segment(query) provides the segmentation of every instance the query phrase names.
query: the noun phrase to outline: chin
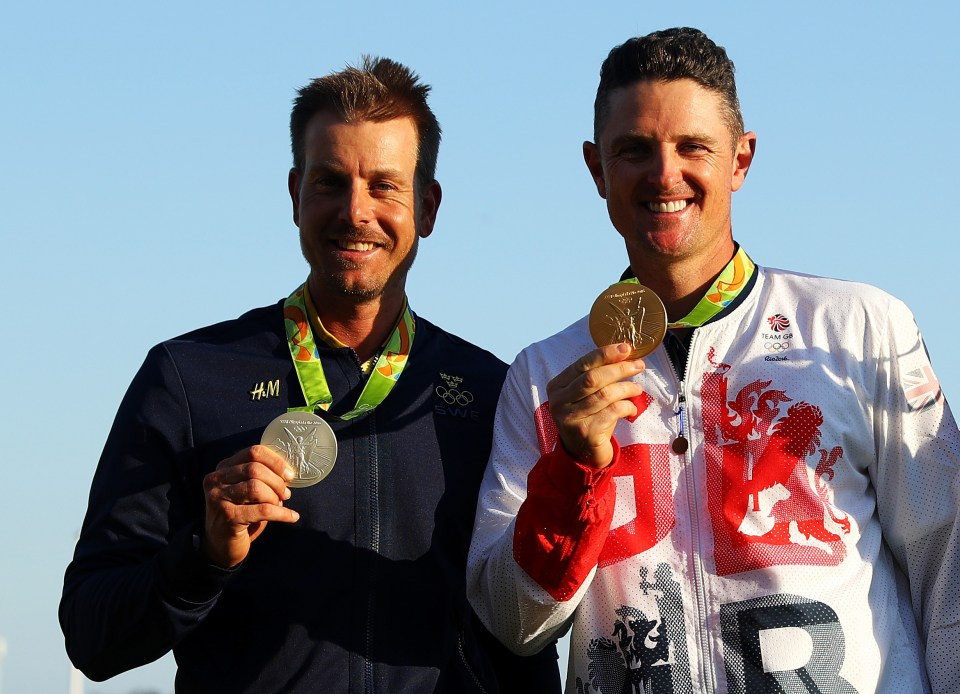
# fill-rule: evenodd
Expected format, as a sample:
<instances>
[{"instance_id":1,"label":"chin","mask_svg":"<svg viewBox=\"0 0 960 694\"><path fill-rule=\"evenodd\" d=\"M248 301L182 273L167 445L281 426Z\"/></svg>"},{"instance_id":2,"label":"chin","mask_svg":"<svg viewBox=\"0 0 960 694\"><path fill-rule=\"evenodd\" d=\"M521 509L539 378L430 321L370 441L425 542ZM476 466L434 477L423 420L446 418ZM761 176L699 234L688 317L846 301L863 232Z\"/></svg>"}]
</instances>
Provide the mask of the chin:
<instances>
[{"instance_id":1,"label":"chin","mask_svg":"<svg viewBox=\"0 0 960 694\"><path fill-rule=\"evenodd\" d=\"M347 298L365 300L370 300L375 299L382 295L385 287L381 284L374 285L363 283L358 283L336 282L335 287L338 294Z\"/></svg>"},{"instance_id":2,"label":"chin","mask_svg":"<svg viewBox=\"0 0 960 694\"><path fill-rule=\"evenodd\" d=\"M652 254L658 256L672 257L685 254L690 245L686 237L667 236L660 234L646 235L640 242L632 245L639 251L644 254Z\"/></svg>"},{"instance_id":3,"label":"chin","mask_svg":"<svg viewBox=\"0 0 960 694\"><path fill-rule=\"evenodd\" d=\"M311 272L312 277L316 278L311 284L322 296L331 297L339 297L351 300L368 300L375 299L383 293L384 287L382 283L375 283L352 280L337 274ZM319 300L319 296L314 298Z\"/></svg>"}]
</instances>

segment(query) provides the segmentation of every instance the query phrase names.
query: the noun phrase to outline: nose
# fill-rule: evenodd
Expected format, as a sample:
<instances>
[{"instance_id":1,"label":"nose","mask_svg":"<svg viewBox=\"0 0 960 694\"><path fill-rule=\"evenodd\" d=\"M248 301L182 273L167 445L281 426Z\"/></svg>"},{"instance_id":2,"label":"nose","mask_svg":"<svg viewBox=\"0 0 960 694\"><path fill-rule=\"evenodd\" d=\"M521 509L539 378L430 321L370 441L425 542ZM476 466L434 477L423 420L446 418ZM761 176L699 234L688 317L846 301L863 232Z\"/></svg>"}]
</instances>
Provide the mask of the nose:
<instances>
[{"instance_id":1,"label":"nose","mask_svg":"<svg viewBox=\"0 0 960 694\"><path fill-rule=\"evenodd\" d=\"M648 162L648 179L658 190L665 191L671 190L683 180L682 167L682 161L675 148L668 143L663 143L651 153Z\"/></svg>"},{"instance_id":2,"label":"nose","mask_svg":"<svg viewBox=\"0 0 960 694\"><path fill-rule=\"evenodd\" d=\"M347 222L352 226L357 227L369 224L373 218L373 198L366 183L361 181L351 181L344 192L344 197L341 209L341 219Z\"/></svg>"}]
</instances>

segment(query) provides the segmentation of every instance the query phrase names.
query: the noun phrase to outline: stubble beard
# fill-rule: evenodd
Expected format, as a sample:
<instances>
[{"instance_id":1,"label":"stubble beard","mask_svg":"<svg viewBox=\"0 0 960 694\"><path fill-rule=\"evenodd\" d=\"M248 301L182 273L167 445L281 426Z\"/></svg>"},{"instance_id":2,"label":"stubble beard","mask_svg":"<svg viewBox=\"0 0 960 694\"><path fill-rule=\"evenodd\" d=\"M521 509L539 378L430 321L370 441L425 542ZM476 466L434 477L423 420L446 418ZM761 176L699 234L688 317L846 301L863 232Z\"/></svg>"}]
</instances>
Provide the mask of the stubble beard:
<instances>
[{"instance_id":1,"label":"stubble beard","mask_svg":"<svg viewBox=\"0 0 960 694\"><path fill-rule=\"evenodd\" d=\"M320 284L330 290L332 294L345 298L357 303L364 303L378 299L391 288L398 286L403 290L408 273L414 262L417 254L420 238L416 238L407 255L387 278L369 278L371 283L351 281L347 280L347 273L362 270L364 264L349 261L344 259L340 261L340 265L336 272L319 274L317 278ZM304 256L311 268L311 274L316 273L315 267L304 249Z\"/></svg>"}]
</instances>

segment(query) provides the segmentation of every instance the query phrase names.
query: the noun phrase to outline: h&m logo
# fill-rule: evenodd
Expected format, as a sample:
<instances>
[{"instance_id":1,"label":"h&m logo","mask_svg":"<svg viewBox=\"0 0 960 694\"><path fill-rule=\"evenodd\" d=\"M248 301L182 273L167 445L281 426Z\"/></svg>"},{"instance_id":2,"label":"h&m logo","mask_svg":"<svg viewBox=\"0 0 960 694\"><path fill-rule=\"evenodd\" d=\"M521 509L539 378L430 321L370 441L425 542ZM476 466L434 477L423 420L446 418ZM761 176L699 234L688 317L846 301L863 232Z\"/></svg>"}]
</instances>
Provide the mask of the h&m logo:
<instances>
[{"instance_id":1,"label":"h&m logo","mask_svg":"<svg viewBox=\"0 0 960 694\"><path fill-rule=\"evenodd\" d=\"M263 381L255 385L253 389L249 391L252 401L258 401L267 398L275 398L280 396L280 380L276 379L272 381Z\"/></svg>"}]
</instances>

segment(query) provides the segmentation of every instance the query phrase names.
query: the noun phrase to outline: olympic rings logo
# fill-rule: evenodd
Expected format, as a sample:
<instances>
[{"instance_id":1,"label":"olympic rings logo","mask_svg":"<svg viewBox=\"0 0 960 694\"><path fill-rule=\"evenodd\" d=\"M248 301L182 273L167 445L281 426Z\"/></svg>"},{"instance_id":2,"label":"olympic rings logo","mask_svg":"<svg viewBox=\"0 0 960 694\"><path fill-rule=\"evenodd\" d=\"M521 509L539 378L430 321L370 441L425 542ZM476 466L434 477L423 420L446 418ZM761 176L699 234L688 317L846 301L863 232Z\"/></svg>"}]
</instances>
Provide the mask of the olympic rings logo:
<instances>
[{"instance_id":1,"label":"olympic rings logo","mask_svg":"<svg viewBox=\"0 0 960 694\"><path fill-rule=\"evenodd\" d=\"M784 341L782 342L766 342L764 346L767 351L772 353L783 352L790 348L790 341Z\"/></svg>"},{"instance_id":2,"label":"olympic rings logo","mask_svg":"<svg viewBox=\"0 0 960 694\"><path fill-rule=\"evenodd\" d=\"M461 406L465 406L473 402L474 398L473 394L469 391L465 390L461 391L454 388L447 388L441 385L436 387L435 392L446 404L456 404Z\"/></svg>"}]
</instances>

